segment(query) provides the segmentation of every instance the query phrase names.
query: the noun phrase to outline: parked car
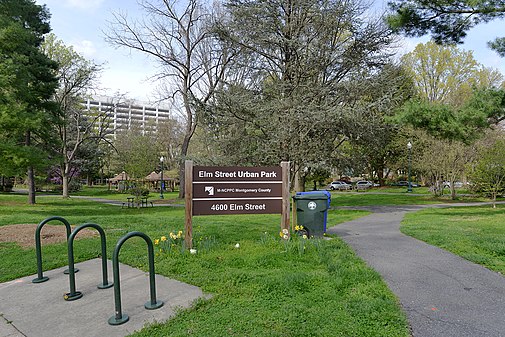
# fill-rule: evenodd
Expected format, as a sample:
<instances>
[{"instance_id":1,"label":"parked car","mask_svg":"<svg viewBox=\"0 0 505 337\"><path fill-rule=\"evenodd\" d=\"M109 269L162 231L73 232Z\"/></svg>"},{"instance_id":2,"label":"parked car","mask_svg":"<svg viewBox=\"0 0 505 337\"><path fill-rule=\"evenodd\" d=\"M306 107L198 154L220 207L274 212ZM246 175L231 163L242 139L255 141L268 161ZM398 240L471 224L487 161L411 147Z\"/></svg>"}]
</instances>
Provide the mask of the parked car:
<instances>
[{"instance_id":1,"label":"parked car","mask_svg":"<svg viewBox=\"0 0 505 337\"><path fill-rule=\"evenodd\" d=\"M408 181L398 181L394 183L391 185L394 186L408 187L409 185ZM418 187L421 185L412 182L411 185L413 187Z\"/></svg>"},{"instance_id":2,"label":"parked car","mask_svg":"<svg viewBox=\"0 0 505 337\"><path fill-rule=\"evenodd\" d=\"M368 181L358 181L355 186L357 190L363 189L367 189L372 187L375 185L372 182Z\"/></svg>"},{"instance_id":3,"label":"parked car","mask_svg":"<svg viewBox=\"0 0 505 337\"><path fill-rule=\"evenodd\" d=\"M456 181L458 182L454 182L454 187L457 188L461 188L465 185L464 184L463 182ZM444 181L443 183L443 187L445 187L450 188L451 184L449 181Z\"/></svg>"},{"instance_id":4,"label":"parked car","mask_svg":"<svg viewBox=\"0 0 505 337\"><path fill-rule=\"evenodd\" d=\"M351 189L351 185L348 184L342 181L335 181L331 183L330 182L329 189L332 190L347 190Z\"/></svg>"}]
</instances>

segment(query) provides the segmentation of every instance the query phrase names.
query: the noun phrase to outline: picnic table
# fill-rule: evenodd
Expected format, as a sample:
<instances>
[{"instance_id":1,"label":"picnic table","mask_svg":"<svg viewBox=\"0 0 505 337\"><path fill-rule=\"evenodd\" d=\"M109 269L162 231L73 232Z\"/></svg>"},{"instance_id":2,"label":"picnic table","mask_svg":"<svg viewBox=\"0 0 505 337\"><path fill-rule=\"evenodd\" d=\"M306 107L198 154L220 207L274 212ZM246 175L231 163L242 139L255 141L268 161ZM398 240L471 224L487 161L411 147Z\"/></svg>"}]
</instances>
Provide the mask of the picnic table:
<instances>
[{"instance_id":1,"label":"picnic table","mask_svg":"<svg viewBox=\"0 0 505 337\"><path fill-rule=\"evenodd\" d=\"M134 202L135 198L133 197L127 197L127 207L129 208L133 208L134 206Z\"/></svg>"},{"instance_id":2,"label":"picnic table","mask_svg":"<svg viewBox=\"0 0 505 337\"><path fill-rule=\"evenodd\" d=\"M152 208L153 206L154 208L153 202L148 201L148 197L142 197L141 199L141 203L140 207L148 207L149 202Z\"/></svg>"},{"instance_id":3,"label":"picnic table","mask_svg":"<svg viewBox=\"0 0 505 337\"><path fill-rule=\"evenodd\" d=\"M122 204L122 207L133 208L135 207L146 208L149 206L150 203L151 207L154 207L153 202L148 201L148 197L144 197L140 198L140 202L135 202L136 197L127 197L127 202Z\"/></svg>"}]
</instances>

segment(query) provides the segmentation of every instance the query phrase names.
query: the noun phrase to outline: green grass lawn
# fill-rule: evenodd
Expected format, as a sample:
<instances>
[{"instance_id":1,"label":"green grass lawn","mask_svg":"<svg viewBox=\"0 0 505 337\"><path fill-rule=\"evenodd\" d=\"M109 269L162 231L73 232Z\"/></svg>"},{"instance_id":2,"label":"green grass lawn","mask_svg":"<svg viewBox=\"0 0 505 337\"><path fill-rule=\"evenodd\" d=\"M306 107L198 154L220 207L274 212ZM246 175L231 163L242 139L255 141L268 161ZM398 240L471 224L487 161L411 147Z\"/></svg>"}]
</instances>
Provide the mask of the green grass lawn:
<instances>
[{"instance_id":1,"label":"green grass lawn","mask_svg":"<svg viewBox=\"0 0 505 337\"><path fill-rule=\"evenodd\" d=\"M369 190L369 192L388 193L407 193L407 187L389 186L385 186L383 187L374 187L373 189ZM417 194L430 194L429 188L427 187L416 187L412 189L412 193Z\"/></svg>"},{"instance_id":2,"label":"green grass lawn","mask_svg":"<svg viewBox=\"0 0 505 337\"><path fill-rule=\"evenodd\" d=\"M406 234L449 251L462 257L496 271L505 273L505 205L498 205L495 210L490 205L477 207L464 207L440 209L428 209L406 215L402 223L401 231Z\"/></svg>"},{"instance_id":3,"label":"green grass lawn","mask_svg":"<svg viewBox=\"0 0 505 337\"><path fill-rule=\"evenodd\" d=\"M375 187L372 189L368 190L368 192L373 193L375 192L380 193L407 193L407 187L389 186L385 186L383 187ZM412 187L412 194L431 194L429 187ZM456 188L456 194L461 195L472 194L472 192L465 188ZM450 188L445 188L443 193L448 196L450 195Z\"/></svg>"},{"instance_id":4,"label":"green grass lawn","mask_svg":"<svg viewBox=\"0 0 505 337\"><path fill-rule=\"evenodd\" d=\"M110 190L105 186L83 186L80 191L71 193L71 196L86 196L120 201L125 202L127 197L131 197L131 194L127 192L121 192L117 191L114 187ZM183 203L183 200L177 200L178 196L178 192L169 192L165 191L163 194L164 197L163 202L170 203ZM151 191L149 195L149 200L155 202L161 202L160 193Z\"/></svg>"},{"instance_id":5,"label":"green grass lawn","mask_svg":"<svg viewBox=\"0 0 505 337\"><path fill-rule=\"evenodd\" d=\"M405 192L403 193L379 193L380 190L372 190L365 192L345 192L341 191L331 192L332 201L331 205L335 207L342 206L369 206L380 205L384 206L393 205L409 205L434 204L467 201L465 202L478 201L484 201L484 198L470 197L460 197L455 200L451 200L449 196L440 197L436 198L429 194L418 195L417 193L410 194Z\"/></svg>"},{"instance_id":6,"label":"green grass lawn","mask_svg":"<svg viewBox=\"0 0 505 337\"><path fill-rule=\"evenodd\" d=\"M195 256L178 248L170 252L156 252L156 273L201 287L203 291L212 294L212 298L198 301L189 309L179 311L176 317L165 323L156 324L139 331L136 336L349 336L409 336L407 321L396 300L378 274L369 268L338 237L327 240L306 240L296 237L286 243L279 236L280 215L241 215L237 216L207 216L194 218L194 243L198 252ZM26 196L0 194L0 225L37 223L50 216L61 215L74 224L94 222L103 226L107 234L109 258L117 240L129 231L139 230L156 239L184 228L184 209L180 207L162 207L135 209L127 209L80 199L64 199L55 196L37 198L37 205L26 205ZM33 248L23 249L13 243L0 243L0 282L36 273L35 252ZM145 245L141 239L134 238L128 241L121 250L120 261L147 271ZM43 267L48 270L67 264L66 244L43 245ZM99 256L99 238L77 240L74 245L76 261L84 261ZM328 227L368 214L367 212L344 210L329 210ZM237 242L241 248L234 248Z\"/></svg>"}]
</instances>

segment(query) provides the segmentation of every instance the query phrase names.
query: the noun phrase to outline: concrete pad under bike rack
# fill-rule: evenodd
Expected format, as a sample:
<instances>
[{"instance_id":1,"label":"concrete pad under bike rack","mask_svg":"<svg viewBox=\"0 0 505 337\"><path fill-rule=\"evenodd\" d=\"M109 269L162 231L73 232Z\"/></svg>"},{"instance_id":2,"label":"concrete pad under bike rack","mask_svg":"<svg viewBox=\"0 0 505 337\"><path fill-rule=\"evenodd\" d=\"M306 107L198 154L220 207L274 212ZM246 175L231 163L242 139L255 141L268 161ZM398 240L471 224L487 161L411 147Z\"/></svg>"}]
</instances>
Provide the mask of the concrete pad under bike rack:
<instances>
[{"instance_id":1,"label":"concrete pad under bike rack","mask_svg":"<svg viewBox=\"0 0 505 337\"><path fill-rule=\"evenodd\" d=\"M174 315L177 308L188 308L198 297L208 297L197 287L156 274L157 297L166 304L157 310L146 310L143 305L149 297L149 277L148 273L120 263L121 279L122 307L130 316L129 322L118 326L109 325L107 321L114 312L114 289L97 289L96 282L101 279L101 259L93 259L76 265L81 271L76 276L76 282L83 295L81 299L69 302L62 298L69 288L68 276L62 273L68 266L45 272L51 279L47 282L36 284L32 283L33 275L0 284L0 337L25 336L29 337L80 336L125 336L139 330L148 323L165 321ZM110 271L112 263L108 261Z\"/></svg>"}]
</instances>

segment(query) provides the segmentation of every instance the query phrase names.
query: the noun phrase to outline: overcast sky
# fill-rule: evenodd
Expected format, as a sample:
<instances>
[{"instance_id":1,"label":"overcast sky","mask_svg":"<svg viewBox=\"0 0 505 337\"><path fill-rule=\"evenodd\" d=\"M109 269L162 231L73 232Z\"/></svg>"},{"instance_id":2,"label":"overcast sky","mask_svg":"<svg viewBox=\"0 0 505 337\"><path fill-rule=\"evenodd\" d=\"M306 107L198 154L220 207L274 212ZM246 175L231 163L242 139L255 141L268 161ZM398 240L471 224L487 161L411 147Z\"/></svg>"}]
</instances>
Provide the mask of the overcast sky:
<instances>
[{"instance_id":1,"label":"overcast sky","mask_svg":"<svg viewBox=\"0 0 505 337\"><path fill-rule=\"evenodd\" d=\"M127 97L147 102L155 99L154 91L157 85L148 78L155 73L155 61L135 51L131 52L125 48L116 49L104 41L104 35L102 31L107 29L107 22L112 20L111 12L120 10L127 11L129 16L141 16L136 0L35 0L39 4L46 4L51 14L51 26L54 34L67 45L71 45L86 58L91 59L98 63L104 63L104 71L101 78L101 86L109 96L117 92L126 93ZM501 20L479 26L470 31L461 48L472 50L477 61L485 66L497 68L505 75L505 60L487 48L486 42L493 39L498 35L505 35L505 21ZM419 39L408 39L404 41L402 53L410 52L418 42L428 42L428 37ZM381 0L375 0L381 2L373 6L377 8L383 7Z\"/></svg>"}]
</instances>

